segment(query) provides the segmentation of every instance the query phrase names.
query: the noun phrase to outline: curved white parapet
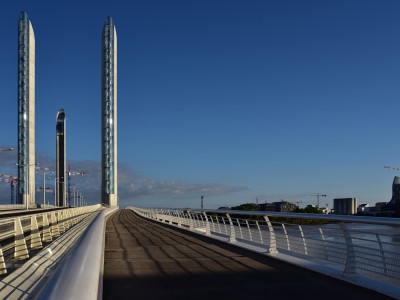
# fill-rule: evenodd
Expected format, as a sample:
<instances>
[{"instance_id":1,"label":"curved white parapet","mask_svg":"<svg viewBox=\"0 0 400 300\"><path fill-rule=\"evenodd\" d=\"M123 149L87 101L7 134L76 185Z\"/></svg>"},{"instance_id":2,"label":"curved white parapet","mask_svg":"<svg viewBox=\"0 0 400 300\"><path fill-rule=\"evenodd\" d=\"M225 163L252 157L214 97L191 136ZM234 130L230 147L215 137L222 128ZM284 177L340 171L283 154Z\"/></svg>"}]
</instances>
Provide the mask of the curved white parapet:
<instances>
[{"instance_id":1,"label":"curved white parapet","mask_svg":"<svg viewBox=\"0 0 400 300\"><path fill-rule=\"evenodd\" d=\"M103 211L98 215L94 222L91 223L74 248L43 289L35 299L56 299L60 300L75 299L98 299L99 289L101 293L102 283L102 276L98 275L102 273L104 248L105 224L106 218L119 208L111 208Z\"/></svg>"}]
</instances>

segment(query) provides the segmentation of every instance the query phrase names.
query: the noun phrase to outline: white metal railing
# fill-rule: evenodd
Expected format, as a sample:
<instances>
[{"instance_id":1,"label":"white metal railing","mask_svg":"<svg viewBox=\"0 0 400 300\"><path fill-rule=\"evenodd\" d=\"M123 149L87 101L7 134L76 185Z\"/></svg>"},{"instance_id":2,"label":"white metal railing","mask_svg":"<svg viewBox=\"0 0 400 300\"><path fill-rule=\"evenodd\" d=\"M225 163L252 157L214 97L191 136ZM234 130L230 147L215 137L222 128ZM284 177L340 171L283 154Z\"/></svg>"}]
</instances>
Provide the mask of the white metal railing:
<instances>
[{"instance_id":1,"label":"white metal railing","mask_svg":"<svg viewBox=\"0 0 400 300\"><path fill-rule=\"evenodd\" d=\"M1 204L0 207L0 211L5 210L19 210L26 209L26 205L24 204Z\"/></svg>"},{"instance_id":2,"label":"white metal railing","mask_svg":"<svg viewBox=\"0 0 400 300\"><path fill-rule=\"evenodd\" d=\"M100 205L82 207L57 210L46 212L33 214L10 218L0 219L0 274L7 274L6 262L13 260L21 260L29 258L30 250L42 248L44 243L49 243L73 226L79 222L89 214L100 208Z\"/></svg>"},{"instance_id":3,"label":"white metal railing","mask_svg":"<svg viewBox=\"0 0 400 300\"><path fill-rule=\"evenodd\" d=\"M359 274L365 276L376 276L400 283L400 219L391 218L308 214L222 210L193 210L129 207L141 216L206 234L220 237L232 243L241 242L253 247L263 247L267 253L275 254L280 253L314 262L325 266L328 265L340 270L346 275ZM307 225L307 220L313 220L313 225ZM314 225L318 223L322 225Z\"/></svg>"},{"instance_id":4,"label":"white metal railing","mask_svg":"<svg viewBox=\"0 0 400 300\"><path fill-rule=\"evenodd\" d=\"M51 279L35 299L56 299L60 300L75 299L91 299L96 300L102 298L103 263L105 231L105 226L107 218L116 211L118 210L118 207L103 209L93 222L89 226L77 243L77 246L72 249L70 254L55 272Z\"/></svg>"}]
</instances>

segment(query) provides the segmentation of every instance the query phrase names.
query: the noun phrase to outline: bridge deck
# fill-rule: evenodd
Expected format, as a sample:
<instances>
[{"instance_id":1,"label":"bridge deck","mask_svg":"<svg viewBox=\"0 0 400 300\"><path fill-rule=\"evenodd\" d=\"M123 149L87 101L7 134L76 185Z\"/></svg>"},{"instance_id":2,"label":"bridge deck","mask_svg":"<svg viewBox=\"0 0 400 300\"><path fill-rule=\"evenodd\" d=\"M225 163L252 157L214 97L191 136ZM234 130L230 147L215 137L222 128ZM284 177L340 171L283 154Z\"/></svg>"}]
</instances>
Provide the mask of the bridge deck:
<instances>
[{"instance_id":1,"label":"bridge deck","mask_svg":"<svg viewBox=\"0 0 400 300\"><path fill-rule=\"evenodd\" d=\"M185 299L254 299L258 298L279 299L373 299L389 299L383 295L336 280L323 275L287 264L256 253L239 248L182 230L141 218L129 210L120 210L110 217L107 223L106 234L104 277L104 299Z\"/></svg>"}]
</instances>

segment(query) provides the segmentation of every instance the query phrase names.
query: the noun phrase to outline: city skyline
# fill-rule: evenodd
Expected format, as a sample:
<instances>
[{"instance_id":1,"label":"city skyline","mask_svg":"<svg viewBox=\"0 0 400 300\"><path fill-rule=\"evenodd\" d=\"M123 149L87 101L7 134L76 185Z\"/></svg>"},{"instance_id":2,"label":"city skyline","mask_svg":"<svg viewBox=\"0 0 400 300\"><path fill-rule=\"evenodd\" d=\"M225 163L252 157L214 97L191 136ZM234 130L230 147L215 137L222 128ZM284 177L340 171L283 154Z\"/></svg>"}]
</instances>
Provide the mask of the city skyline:
<instances>
[{"instance_id":1,"label":"city skyline","mask_svg":"<svg viewBox=\"0 0 400 300\"><path fill-rule=\"evenodd\" d=\"M315 1L283 1L279 3L230 1L193 3L179 1L142 3L117 1L110 7L106 1L80 3L74 0L56 5L49 1L37 4L24 0L19 3L6 3L0 14L5 23L1 30L3 41L0 87L4 98L0 117L3 122L3 129L0 134L0 148L17 147L17 74L16 21L22 10L27 12L35 28L36 50L36 160L43 167L55 167L54 115L61 106L68 112L67 164L75 171L85 171L88 175L72 179L74 184L84 186L90 203L100 203L101 187L101 63L100 37L105 17L111 15L118 26L118 104L119 108L118 167L120 205L194 207L200 207L200 197L204 195L204 208L212 208L250 202L302 201L302 206L316 203L316 198L300 195L321 193L327 195L320 206L331 206L334 198L356 197L360 203L390 202L393 177L399 174L396 170L383 169L385 165L400 167L395 137L397 133L396 113L400 97L400 43L396 38L400 24L396 13L400 11L400 4L394 1L338 1L334 3ZM17 151L0 153L0 173L17 174ZM0 201L9 200L9 186L3 183L0 187Z\"/></svg>"}]
</instances>

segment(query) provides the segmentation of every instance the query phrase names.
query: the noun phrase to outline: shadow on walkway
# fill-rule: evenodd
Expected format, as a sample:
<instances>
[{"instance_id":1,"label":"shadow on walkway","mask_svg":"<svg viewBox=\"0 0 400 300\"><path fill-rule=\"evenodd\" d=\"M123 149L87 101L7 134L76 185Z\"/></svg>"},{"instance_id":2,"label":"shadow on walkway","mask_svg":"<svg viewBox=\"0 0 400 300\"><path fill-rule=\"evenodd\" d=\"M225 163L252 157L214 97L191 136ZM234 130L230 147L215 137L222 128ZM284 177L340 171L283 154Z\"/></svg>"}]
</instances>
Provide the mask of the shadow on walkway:
<instances>
[{"instance_id":1,"label":"shadow on walkway","mask_svg":"<svg viewBox=\"0 0 400 300\"><path fill-rule=\"evenodd\" d=\"M365 289L310 271L259 254L176 228L139 217L132 210L120 210L111 216L107 223L106 236L103 295L104 299L192 299L293 299L391 299L371 290Z\"/></svg>"}]
</instances>

